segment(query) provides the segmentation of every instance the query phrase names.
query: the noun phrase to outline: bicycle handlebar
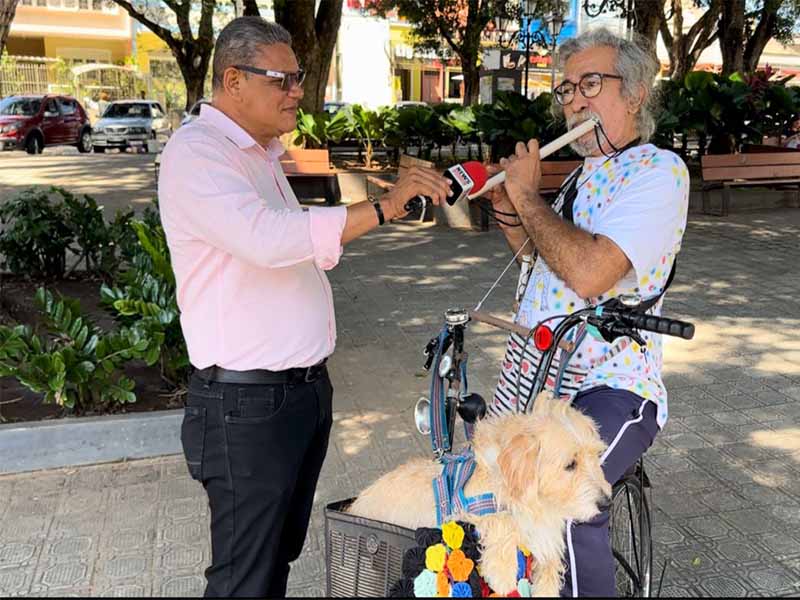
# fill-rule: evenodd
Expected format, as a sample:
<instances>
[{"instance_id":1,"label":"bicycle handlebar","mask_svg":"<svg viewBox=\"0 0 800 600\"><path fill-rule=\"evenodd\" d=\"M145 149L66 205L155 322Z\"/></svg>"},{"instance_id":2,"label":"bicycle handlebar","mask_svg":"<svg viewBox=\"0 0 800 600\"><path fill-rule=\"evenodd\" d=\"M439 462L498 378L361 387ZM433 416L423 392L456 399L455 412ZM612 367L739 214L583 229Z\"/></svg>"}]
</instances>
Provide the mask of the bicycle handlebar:
<instances>
[{"instance_id":1,"label":"bicycle handlebar","mask_svg":"<svg viewBox=\"0 0 800 600\"><path fill-rule=\"evenodd\" d=\"M693 338L695 331L694 324L683 321L641 313L628 309L615 308L609 309L601 308L599 317L614 319L627 326L637 330L646 331L678 337L688 340Z\"/></svg>"}]
</instances>

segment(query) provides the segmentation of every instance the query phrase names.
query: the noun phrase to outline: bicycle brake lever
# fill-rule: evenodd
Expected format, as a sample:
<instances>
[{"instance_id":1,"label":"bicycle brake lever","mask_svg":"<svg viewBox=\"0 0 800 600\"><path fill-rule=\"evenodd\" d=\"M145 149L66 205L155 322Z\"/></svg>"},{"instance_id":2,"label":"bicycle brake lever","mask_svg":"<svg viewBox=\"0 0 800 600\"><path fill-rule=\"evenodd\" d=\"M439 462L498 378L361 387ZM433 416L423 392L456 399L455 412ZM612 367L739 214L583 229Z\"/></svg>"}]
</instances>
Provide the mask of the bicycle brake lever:
<instances>
[{"instance_id":1,"label":"bicycle brake lever","mask_svg":"<svg viewBox=\"0 0 800 600\"><path fill-rule=\"evenodd\" d=\"M427 344L422 354L426 357L423 366L424 370L428 371L431 368L434 357L434 350L438 342L438 338L434 336Z\"/></svg>"}]
</instances>

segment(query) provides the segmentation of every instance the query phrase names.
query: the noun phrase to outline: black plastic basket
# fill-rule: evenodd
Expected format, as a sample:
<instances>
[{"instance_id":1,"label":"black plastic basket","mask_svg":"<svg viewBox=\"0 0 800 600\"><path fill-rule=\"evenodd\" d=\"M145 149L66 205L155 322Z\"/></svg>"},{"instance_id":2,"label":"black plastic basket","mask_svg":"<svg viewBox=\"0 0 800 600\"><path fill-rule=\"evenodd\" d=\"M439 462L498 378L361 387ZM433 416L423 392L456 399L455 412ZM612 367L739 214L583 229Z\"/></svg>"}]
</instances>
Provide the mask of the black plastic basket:
<instances>
[{"instance_id":1,"label":"black plastic basket","mask_svg":"<svg viewBox=\"0 0 800 600\"><path fill-rule=\"evenodd\" d=\"M386 597L394 583L402 577L402 562L405 551L416 544L413 530L382 522L351 515L344 512L354 499L349 499L329 504L325 510L326 550L326 597Z\"/></svg>"}]
</instances>

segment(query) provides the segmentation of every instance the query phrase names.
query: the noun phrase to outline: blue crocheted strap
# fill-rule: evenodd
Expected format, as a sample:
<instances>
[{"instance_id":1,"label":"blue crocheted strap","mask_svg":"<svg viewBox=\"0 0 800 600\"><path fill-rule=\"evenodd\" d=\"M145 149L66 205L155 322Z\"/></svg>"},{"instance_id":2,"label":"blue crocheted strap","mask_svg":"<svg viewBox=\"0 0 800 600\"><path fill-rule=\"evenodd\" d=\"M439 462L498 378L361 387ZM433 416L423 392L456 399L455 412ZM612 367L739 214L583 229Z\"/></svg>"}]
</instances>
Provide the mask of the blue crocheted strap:
<instances>
[{"instance_id":1,"label":"blue crocheted strap","mask_svg":"<svg viewBox=\"0 0 800 600\"><path fill-rule=\"evenodd\" d=\"M447 454L442 457L443 466L442 473L433 480L434 496L436 507L437 524L440 525L452 516L465 513L480 516L497 512L497 503L493 494L489 493L467 497L464 491L465 486L474 472L476 465L472 450L468 447L458 454Z\"/></svg>"},{"instance_id":2,"label":"blue crocheted strap","mask_svg":"<svg viewBox=\"0 0 800 600\"><path fill-rule=\"evenodd\" d=\"M498 510L497 503L494 495L490 493L486 493L468 498L467 503L467 508L466 512L473 515L482 516L489 514L495 514Z\"/></svg>"},{"instance_id":3,"label":"blue crocheted strap","mask_svg":"<svg viewBox=\"0 0 800 600\"><path fill-rule=\"evenodd\" d=\"M439 368L442 357L442 351L449 333L445 325L439 335L436 353L432 366L430 413L431 432L430 432L432 448L436 454L449 450L449 441L448 426L446 416L446 401L444 380L439 374Z\"/></svg>"},{"instance_id":4,"label":"blue crocheted strap","mask_svg":"<svg viewBox=\"0 0 800 600\"><path fill-rule=\"evenodd\" d=\"M437 526L441 526L445 520L451 513L451 502L450 495L444 472L441 475L433 479L432 483L436 513Z\"/></svg>"}]
</instances>

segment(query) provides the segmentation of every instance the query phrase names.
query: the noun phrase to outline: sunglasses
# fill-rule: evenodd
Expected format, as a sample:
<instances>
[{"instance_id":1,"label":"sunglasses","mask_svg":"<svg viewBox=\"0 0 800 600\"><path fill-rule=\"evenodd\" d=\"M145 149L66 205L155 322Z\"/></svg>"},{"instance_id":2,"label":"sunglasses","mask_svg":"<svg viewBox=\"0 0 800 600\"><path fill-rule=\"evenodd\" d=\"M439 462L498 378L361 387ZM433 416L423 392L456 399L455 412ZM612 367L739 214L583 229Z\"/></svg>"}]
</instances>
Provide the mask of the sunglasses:
<instances>
[{"instance_id":1,"label":"sunglasses","mask_svg":"<svg viewBox=\"0 0 800 600\"><path fill-rule=\"evenodd\" d=\"M602 73L587 73L582 76L577 84L567 80L562 83L554 89L554 96L557 103L562 106L569 105L574 99L576 87L581 93L585 98L593 98L597 96L601 93L604 79L610 79L623 80L621 76L612 74Z\"/></svg>"},{"instance_id":2,"label":"sunglasses","mask_svg":"<svg viewBox=\"0 0 800 600\"><path fill-rule=\"evenodd\" d=\"M276 80L275 83L279 83L282 91L288 92L297 87L302 87L306 73L303 69L290 73L266 69L262 69L245 65L233 65L236 69L270 78Z\"/></svg>"}]
</instances>

